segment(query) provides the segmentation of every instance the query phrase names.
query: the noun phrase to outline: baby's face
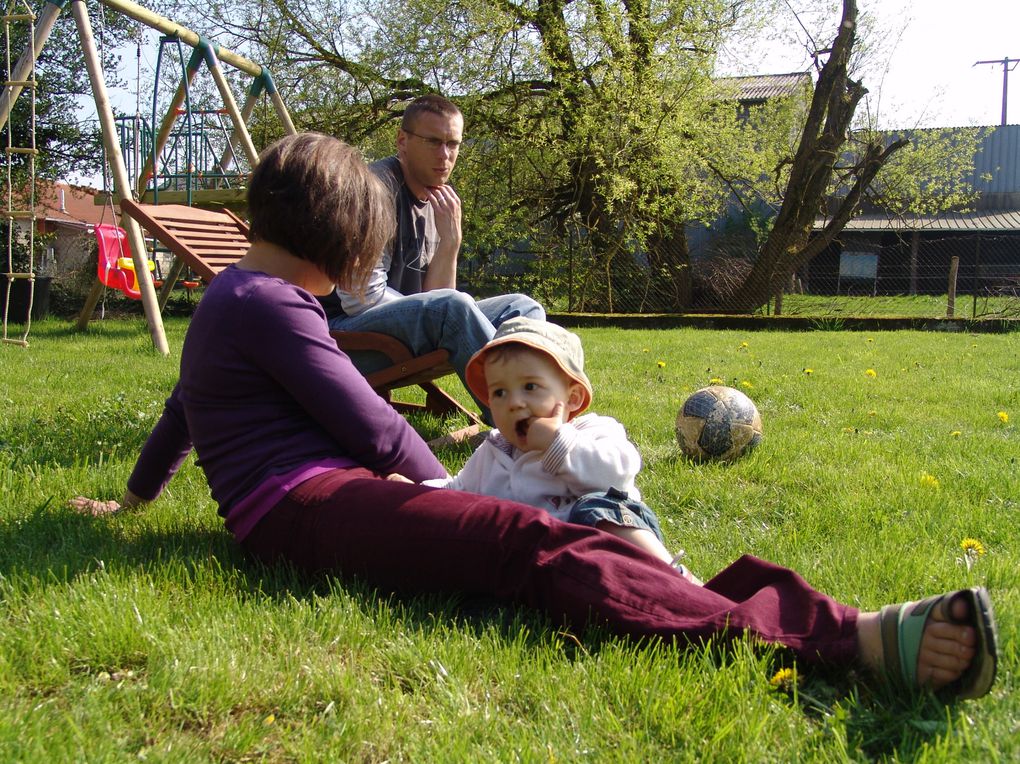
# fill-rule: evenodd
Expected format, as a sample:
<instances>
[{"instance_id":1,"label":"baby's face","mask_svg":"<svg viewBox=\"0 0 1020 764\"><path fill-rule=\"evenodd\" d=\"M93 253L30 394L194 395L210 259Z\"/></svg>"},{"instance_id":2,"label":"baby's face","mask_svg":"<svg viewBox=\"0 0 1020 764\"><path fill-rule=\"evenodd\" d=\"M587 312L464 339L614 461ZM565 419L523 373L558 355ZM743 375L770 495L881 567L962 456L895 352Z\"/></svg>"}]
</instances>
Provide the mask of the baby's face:
<instances>
[{"instance_id":1,"label":"baby's face","mask_svg":"<svg viewBox=\"0 0 1020 764\"><path fill-rule=\"evenodd\" d=\"M557 403L563 403L562 421L566 421L572 411L570 390L573 383L550 358L539 352L518 352L508 355L497 355L484 361L484 368L489 397L489 405L495 426L510 443L521 450L528 450L526 436L531 423L537 418L546 418L552 415Z\"/></svg>"}]
</instances>

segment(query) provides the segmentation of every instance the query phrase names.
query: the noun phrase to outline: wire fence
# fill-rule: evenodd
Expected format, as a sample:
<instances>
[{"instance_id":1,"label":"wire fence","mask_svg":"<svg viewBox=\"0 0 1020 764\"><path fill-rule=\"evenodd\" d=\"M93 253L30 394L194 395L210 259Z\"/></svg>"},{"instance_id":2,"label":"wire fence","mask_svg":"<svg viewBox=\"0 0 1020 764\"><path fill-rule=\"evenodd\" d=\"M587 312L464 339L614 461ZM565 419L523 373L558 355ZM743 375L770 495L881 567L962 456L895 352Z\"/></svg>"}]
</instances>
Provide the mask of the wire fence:
<instances>
[{"instance_id":1,"label":"wire fence","mask_svg":"<svg viewBox=\"0 0 1020 764\"><path fill-rule=\"evenodd\" d=\"M816 257L793 276L781 295L772 295L753 315L782 315L821 319L904 317L926 319L1020 319L1020 235L924 235L901 237L887 234L846 239ZM630 254L609 259L591 257L578 248L555 252L507 251L480 264L478 257L464 257L459 287L477 297L522 291L538 299L550 313L695 314L748 315L727 302L727 297L751 270L750 247L741 243L722 240L691 256L689 269L681 263ZM78 238L54 242L61 255L53 272L52 309L76 311L95 280L94 238L78 231ZM111 294L109 301L127 312L141 307Z\"/></svg>"},{"instance_id":2,"label":"wire fence","mask_svg":"<svg viewBox=\"0 0 1020 764\"><path fill-rule=\"evenodd\" d=\"M987 319L1020 318L1020 235L904 233L854 234L820 254L794 275L785 289L757 309L756 314L820 317L898 317ZM720 241L686 258L654 258L631 254L611 258L586 256L576 249L553 254L509 250L483 264L472 263L465 274L463 289L482 295L521 290L537 298L551 311L566 313L738 313L727 299L752 269L747 243Z\"/></svg>"}]
</instances>

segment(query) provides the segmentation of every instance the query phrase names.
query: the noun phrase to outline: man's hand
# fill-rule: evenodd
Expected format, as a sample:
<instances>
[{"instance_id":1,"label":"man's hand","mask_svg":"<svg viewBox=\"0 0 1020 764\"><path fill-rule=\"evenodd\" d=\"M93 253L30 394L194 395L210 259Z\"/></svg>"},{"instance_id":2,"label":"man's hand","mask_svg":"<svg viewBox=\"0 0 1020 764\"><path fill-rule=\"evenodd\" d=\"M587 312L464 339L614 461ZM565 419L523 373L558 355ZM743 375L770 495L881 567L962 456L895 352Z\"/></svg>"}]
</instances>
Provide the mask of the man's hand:
<instances>
[{"instance_id":1,"label":"man's hand","mask_svg":"<svg viewBox=\"0 0 1020 764\"><path fill-rule=\"evenodd\" d=\"M434 212L436 226L441 242L455 243L458 251L462 240L461 222L462 216L461 200L452 186L448 185L430 187L425 189Z\"/></svg>"},{"instance_id":2,"label":"man's hand","mask_svg":"<svg viewBox=\"0 0 1020 764\"><path fill-rule=\"evenodd\" d=\"M453 188L449 185L425 188L434 213L435 223L439 239L434 256L428 266L423 285L425 291L443 288L456 289L457 260L462 240L461 219L461 200Z\"/></svg>"},{"instance_id":3,"label":"man's hand","mask_svg":"<svg viewBox=\"0 0 1020 764\"><path fill-rule=\"evenodd\" d=\"M555 438L560 427L564 422L564 416L565 408L562 402L558 402L549 417L537 418L531 421L526 434L526 443L529 449L543 451L547 450Z\"/></svg>"}]
</instances>

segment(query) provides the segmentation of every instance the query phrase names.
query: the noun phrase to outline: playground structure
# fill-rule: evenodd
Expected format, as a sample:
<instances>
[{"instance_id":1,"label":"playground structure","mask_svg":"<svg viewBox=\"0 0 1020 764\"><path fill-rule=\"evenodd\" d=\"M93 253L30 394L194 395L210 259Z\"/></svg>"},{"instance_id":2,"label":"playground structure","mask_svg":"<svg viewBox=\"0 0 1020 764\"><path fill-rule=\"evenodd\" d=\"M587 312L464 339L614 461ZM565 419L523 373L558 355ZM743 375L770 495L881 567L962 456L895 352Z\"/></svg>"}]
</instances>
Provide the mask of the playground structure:
<instances>
[{"instance_id":1,"label":"playground structure","mask_svg":"<svg viewBox=\"0 0 1020 764\"><path fill-rule=\"evenodd\" d=\"M2 309L3 329L2 342L27 346L33 305L35 272L34 255L35 161L37 150L35 146L35 88L34 65L37 53L34 49L35 33L35 16L23 1L19 0L6 9L3 17L5 52L5 70L10 74L4 88L17 87L28 91L30 125L27 134L29 146L14 146L13 131L8 130L5 147L6 223L7 242L5 264L6 287ZM11 23L27 23L29 49L32 65L27 68L19 65L17 71L12 70L10 63ZM8 337L8 321L11 299L17 285L27 284L27 307L22 332L18 338ZM12 161L15 154L26 157L28 168L27 187L23 189L16 208L12 185ZM27 262L15 261L14 255L18 237L15 221L28 219ZM16 270L15 265L21 265L25 270Z\"/></svg>"},{"instance_id":2,"label":"playground structure","mask_svg":"<svg viewBox=\"0 0 1020 764\"><path fill-rule=\"evenodd\" d=\"M178 119L185 117L187 141L181 148L187 173L171 172L173 182L183 179L185 202L191 205L200 189L194 186L199 174L194 172L196 147L190 139L195 118L215 114L224 132L223 116L232 124L226 144L216 163L218 183L230 183L228 172L239 151L251 167L259 160L247 126L259 98L267 95L286 134L297 132L268 70L244 57L212 43L200 35L128 0L98 0L104 6L164 34L160 49L167 40L192 49L171 102L155 134L135 120L129 138L118 124L111 106L90 19L84 0L48 0L38 16L29 11L5 14L5 24L26 20L33 25L27 46L0 92L0 130L7 124L14 104L24 89L34 94L34 66L62 10L70 4L101 125L106 162L112 177L114 198L159 202L160 171L167 167L165 150L170 146L169 156L174 156L179 146L171 142ZM164 355L169 353L160 310L185 264L178 258L165 278L162 295L157 299L142 231L137 222L125 215L121 219L129 247L132 267L121 269L132 272L155 348ZM190 89L203 63L208 70L223 102L223 109L199 114L190 109ZM239 107L221 67L221 61L254 78L243 105ZM106 285L98 277L76 321L79 328L86 327ZM15 219L34 218L33 210L12 211L9 182L7 219L11 229ZM127 138L130 159L126 160L121 140ZM31 268L25 277L32 280Z\"/></svg>"}]
</instances>

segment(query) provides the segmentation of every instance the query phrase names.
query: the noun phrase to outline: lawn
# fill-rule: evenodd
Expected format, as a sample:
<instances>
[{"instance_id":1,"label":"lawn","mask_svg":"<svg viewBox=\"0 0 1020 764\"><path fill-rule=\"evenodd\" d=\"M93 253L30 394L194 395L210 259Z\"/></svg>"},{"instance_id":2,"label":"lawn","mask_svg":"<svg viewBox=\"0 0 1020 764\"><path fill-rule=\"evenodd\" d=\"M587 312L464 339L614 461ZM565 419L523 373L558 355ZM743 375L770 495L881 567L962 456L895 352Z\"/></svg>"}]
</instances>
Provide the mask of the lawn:
<instances>
[{"instance_id":1,"label":"lawn","mask_svg":"<svg viewBox=\"0 0 1020 764\"><path fill-rule=\"evenodd\" d=\"M948 295L888 295L868 296L788 294L783 297L782 314L790 316L825 317L833 318L870 317L945 318L948 314ZM953 316L957 318L976 319L1017 318L1020 314L1020 299L1017 295L1007 296L978 296L959 294L955 298ZM774 306L770 304L765 310L769 313Z\"/></svg>"},{"instance_id":2,"label":"lawn","mask_svg":"<svg viewBox=\"0 0 1020 764\"><path fill-rule=\"evenodd\" d=\"M685 650L551 628L541 616L476 601L396 596L353 581L304 579L283 568L268 569L245 560L223 528L199 470L190 458L163 498L144 510L99 520L73 515L64 504L75 493L118 498L137 453L174 382L187 319L167 319L170 359L155 354L141 319L96 322L80 335L55 318L33 323L30 347L0 346L0 747L0 761L430 762L705 761L1020 761L1017 631L1020 596L1020 334L902 333L580 329L596 394L593 408L622 420L646 461L638 486L661 520L670 548L686 549L689 566L704 578L745 552L795 568L817 587L863 609L970 585L988 586L997 607L1001 641L999 679L989 698L945 707L927 695L912 697L865 676L798 667L799 683L784 691L769 683L790 656L750 642ZM675 413L688 393L717 380L748 392L761 410L766 435L759 449L729 465L692 463L679 454L673 431ZM468 455L460 446L439 454L452 470ZM450 424L420 418L414 423L428 437ZM467 400L454 377L446 387Z\"/></svg>"}]
</instances>

